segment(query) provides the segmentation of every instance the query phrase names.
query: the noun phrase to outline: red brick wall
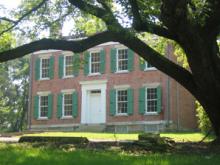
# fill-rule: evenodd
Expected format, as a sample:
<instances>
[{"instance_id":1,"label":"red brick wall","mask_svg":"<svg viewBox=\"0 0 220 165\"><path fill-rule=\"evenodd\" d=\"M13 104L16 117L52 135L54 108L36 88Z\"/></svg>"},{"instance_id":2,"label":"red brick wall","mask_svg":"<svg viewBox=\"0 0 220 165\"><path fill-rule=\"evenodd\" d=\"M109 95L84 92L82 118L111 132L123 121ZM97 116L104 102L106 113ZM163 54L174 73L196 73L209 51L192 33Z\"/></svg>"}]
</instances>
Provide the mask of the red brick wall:
<instances>
[{"instance_id":1,"label":"red brick wall","mask_svg":"<svg viewBox=\"0 0 220 165\"><path fill-rule=\"evenodd\" d=\"M60 79L58 76L58 58L61 53L61 51L52 52L52 54L55 58L54 65L54 79L50 80L45 80L35 81L35 76L34 72L35 64L35 60L38 54L32 56L32 90L32 103L30 113L31 111L31 125L44 125L63 124L80 123L81 117L81 86L78 81L95 80L107 80L107 91L106 104L106 123L112 122L139 121L143 121L166 120L165 112L167 105L167 76L158 70L146 71L141 71L139 67L139 57L135 53L134 64L134 68L132 72L124 73L111 73L110 66L110 52L112 45L106 45L105 47L101 46L105 49L106 55L106 69L104 74L96 76L84 76L83 70L80 70L79 75L73 78ZM134 111L133 115L129 116L110 116L109 111L109 90L113 88L115 84L116 85L125 85L129 84L134 90ZM155 82L160 83L162 87L162 112L158 115L140 115L138 112L138 91L140 87L144 84L151 83ZM73 119L57 119L56 115L57 107L57 94L64 89L74 89L78 91L79 97L78 117ZM181 127L190 128L195 128L194 99L189 93L179 85L179 120L181 124ZM35 120L33 116L34 107L33 98L40 91L51 91L54 97L53 102L53 112L51 120ZM171 85L170 96L170 119L176 124L178 120L177 120L176 91L177 82L170 78ZM83 58L82 54L80 58Z\"/></svg>"}]
</instances>

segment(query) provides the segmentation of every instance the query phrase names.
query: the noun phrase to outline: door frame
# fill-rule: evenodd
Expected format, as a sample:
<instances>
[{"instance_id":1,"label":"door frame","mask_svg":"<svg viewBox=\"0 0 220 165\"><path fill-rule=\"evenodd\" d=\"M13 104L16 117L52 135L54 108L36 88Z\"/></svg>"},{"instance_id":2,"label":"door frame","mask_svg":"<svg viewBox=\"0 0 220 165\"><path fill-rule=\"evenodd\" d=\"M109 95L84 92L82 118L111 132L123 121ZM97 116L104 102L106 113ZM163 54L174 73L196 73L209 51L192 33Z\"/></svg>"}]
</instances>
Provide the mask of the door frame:
<instances>
[{"instance_id":1,"label":"door frame","mask_svg":"<svg viewBox=\"0 0 220 165\"><path fill-rule=\"evenodd\" d=\"M88 115L86 113L88 109L89 103L90 91L95 90L100 90L101 92L101 109L105 110L104 111L104 122L99 124L107 123L106 122L106 96L107 80L95 80L91 81L82 81L80 82L81 86L82 97L81 102L81 123L83 124L87 124L88 122Z\"/></svg>"}]
</instances>

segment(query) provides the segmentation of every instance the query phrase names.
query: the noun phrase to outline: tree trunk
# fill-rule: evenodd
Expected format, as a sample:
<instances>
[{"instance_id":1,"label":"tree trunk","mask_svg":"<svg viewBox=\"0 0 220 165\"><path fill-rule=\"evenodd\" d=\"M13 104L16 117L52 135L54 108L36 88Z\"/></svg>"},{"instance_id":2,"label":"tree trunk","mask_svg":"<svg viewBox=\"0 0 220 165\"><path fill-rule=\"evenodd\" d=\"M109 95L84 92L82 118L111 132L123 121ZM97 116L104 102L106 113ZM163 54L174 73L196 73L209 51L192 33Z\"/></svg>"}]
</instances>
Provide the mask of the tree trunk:
<instances>
[{"instance_id":1,"label":"tree trunk","mask_svg":"<svg viewBox=\"0 0 220 165\"><path fill-rule=\"evenodd\" d=\"M219 101L219 97L209 97L210 99L205 103L201 101L202 102L200 102L207 114L209 118L213 128L213 130L216 136L216 140L215 138L214 142L220 144L220 105L217 105L213 103L218 103ZM207 99L207 94L206 97Z\"/></svg>"}]
</instances>

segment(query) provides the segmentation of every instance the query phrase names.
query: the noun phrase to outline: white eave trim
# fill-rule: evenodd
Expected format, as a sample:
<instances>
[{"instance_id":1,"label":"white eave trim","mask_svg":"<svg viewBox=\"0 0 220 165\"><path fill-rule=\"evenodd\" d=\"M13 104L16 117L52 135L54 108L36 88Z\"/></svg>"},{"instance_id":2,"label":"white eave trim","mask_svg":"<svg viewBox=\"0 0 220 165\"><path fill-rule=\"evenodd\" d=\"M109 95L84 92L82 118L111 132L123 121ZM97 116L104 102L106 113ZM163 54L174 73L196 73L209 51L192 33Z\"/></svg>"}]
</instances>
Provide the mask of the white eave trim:
<instances>
[{"instance_id":1,"label":"white eave trim","mask_svg":"<svg viewBox=\"0 0 220 165\"><path fill-rule=\"evenodd\" d=\"M41 54L46 54L54 52L58 52L62 50L49 49L51 50L43 50L37 51L33 53L34 55Z\"/></svg>"}]
</instances>

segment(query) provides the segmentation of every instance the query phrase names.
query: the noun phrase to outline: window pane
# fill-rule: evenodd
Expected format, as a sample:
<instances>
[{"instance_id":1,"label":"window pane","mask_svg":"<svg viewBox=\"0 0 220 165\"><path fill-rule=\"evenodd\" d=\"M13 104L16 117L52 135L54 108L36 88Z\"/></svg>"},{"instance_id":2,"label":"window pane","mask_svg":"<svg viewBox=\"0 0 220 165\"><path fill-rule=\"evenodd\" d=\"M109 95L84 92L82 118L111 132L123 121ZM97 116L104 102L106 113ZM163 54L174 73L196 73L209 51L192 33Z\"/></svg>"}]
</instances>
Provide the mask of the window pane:
<instances>
[{"instance_id":1,"label":"window pane","mask_svg":"<svg viewBox=\"0 0 220 165\"><path fill-rule=\"evenodd\" d=\"M128 50L126 49L122 49L118 50L118 69L119 71L124 70L128 70Z\"/></svg>"},{"instance_id":2,"label":"window pane","mask_svg":"<svg viewBox=\"0 0 220 165\"><path fill-rule=\"evenodd\" d=\"M40 96L40 117L47 117L48 115L48 96Z\"/></svg>"},{"instance_id":3,"label":"window pane","mask_svg":"<svg viewBox=\"0 0 220 165\"><path fill-rule=\"evenodd\" d=\"M68 76L73 75L73 56L65 56L65 76Z\"/></svg>"},{"instance_id":4,"label":"window pane","mask_svg":"<svg viewBox=\"0 0 220 165\"><path fill-rule=\"evenodd\" d=\"M72 116L72 94L64 94L64 116Z\"/></svg>"},{"instance_id":5,"label":"window pane","mask_svg":"<svg viewBox=\"0 0 220 165\"><path fill-rule=\"evenodd\" d=\"M127 103L128 105L127 100L128 102L127 94L127 90L119 90L121 91L117 91L117 113L120 113L118 114L123 113L127 113Z\"/></svg>"},{"instance_id":6,"label":"window pane","mask_svg":"<svg viewBox=\"0 0 220 165\"><path fill-rule=\"evenodd\" d=\"M155 88L148 88L147 91L147 95L146 99L147 98L146 102L147 104L146 103L147 107L147 112L157 112L157 89Z\"/></svg>"},{"instance_id":7,"label":"window pane","mask_svg":"<svg viewBox=\"0 0 220 165\"><path fill-rule=\"evenodd\" d=\"M145 65L146 69L151 68L155 67L150 64L151 63L146 62L145 61Z\"/></svg>"},{"instance_id":8,"label":"window pane","mask_svg":"<svg viewBox=\"0 0 220 165\"><path fill-rule=\"evenodd\" d=\"M49 58L47 59L42 59L41 62L41 78L48 78L49 76Z\"/></svg>"},{"instance_id":9,"label":"window pane","mask_svg":"<svg viewBox=\"0 0 220 165\"><path fill-rule=\"evenodd\" d=\"M98 52L94 53L91 53L91 68L90 69L91 73L99 73L100 71L100 53Z\"/></svg>"}]
</instances>

